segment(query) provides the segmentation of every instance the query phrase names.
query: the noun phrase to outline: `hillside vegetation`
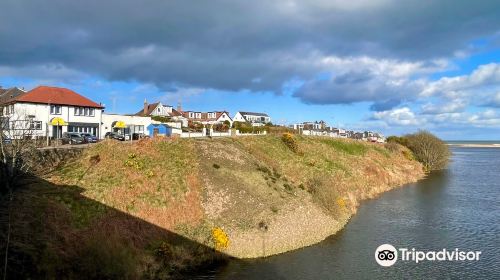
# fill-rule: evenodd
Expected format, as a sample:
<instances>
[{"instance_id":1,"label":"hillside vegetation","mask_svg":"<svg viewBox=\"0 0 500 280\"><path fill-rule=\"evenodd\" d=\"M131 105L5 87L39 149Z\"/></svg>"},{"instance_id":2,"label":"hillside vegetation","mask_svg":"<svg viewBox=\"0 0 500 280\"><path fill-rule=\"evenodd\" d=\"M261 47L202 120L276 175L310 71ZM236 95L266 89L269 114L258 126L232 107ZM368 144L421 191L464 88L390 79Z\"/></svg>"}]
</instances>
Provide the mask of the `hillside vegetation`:
<instances>
[{"instance_id":1,"label":"hillside vegetation","mask_svg":"<svg viewBox=\"0 0 500 280\"><path fill-rule=\"evenodd\" d=\"M207 139L165 139L143 140L133 144L111 141L105 141L93 146L71 161L64 164L18 196L15 219L20 221L13 232L14 243L12 269L28 261L33 263L36 273L50 277L61 275L86 275L90 278L118 278L125 275L129 278L174 278L200 267L219 263L229 257L250 258L275 254L317 243L342 228L352 214L361 200L371 198L384 191L417 180L423 176L422 165L408 156L408 149L400 145L395 149L388 149L384 145L358 142L353 140L286 135Z\"/></svg>"},{"instance_id":2,"label":"hillside vegetation","mask_svg":"<svg viewBox=\"0 0 500 280\"><path fill-rule=\"evenodd\" d=\"M430 132L422 130L415 133L406 135L401 137L391 136L387 138L388 144L396 143L407 147L411 151L414 158L423 164L424 168L427 172L444 169L447 165L451 154L446 143L431 133Z\"/></svg>"}]
</instances>

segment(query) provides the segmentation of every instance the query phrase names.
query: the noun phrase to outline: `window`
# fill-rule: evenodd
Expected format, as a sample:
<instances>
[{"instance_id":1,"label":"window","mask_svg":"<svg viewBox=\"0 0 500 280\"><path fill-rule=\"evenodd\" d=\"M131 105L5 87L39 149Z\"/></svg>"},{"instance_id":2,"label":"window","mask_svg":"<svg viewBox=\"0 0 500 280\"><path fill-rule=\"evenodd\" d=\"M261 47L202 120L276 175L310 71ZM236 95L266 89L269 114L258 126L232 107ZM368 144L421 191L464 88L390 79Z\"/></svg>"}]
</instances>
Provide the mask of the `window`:
<instances>
[{"instance_id":1,"label":"window","mask_svg":"<svg viewBox=\"0 0 500 280\"><path fill-rule=\"evenodd\" d=\"M75 107L74 110L74 115L77 116L95 116L95 110L94 108L82 107Z\"/></svg>"},{"instance_id":2,"label":"window","mask_svg":"<svg viewBox=\"0 0 500 280\"><path fill-rule=\"evenodd\" d=\"M40 121L31 121L30 124L30 129L33 130L42 130L42 122Z\"/></svg>"},{"instance_id":3,"label":"window","mask_svg":"<svg viewBox=\"0 0 500 280\"><path fill-rule=\"evenodd\" d=\"M59 105L51 105L50 108L50 114L60 115L61 113L61 106Z\"/></svg>"}]
</instances>

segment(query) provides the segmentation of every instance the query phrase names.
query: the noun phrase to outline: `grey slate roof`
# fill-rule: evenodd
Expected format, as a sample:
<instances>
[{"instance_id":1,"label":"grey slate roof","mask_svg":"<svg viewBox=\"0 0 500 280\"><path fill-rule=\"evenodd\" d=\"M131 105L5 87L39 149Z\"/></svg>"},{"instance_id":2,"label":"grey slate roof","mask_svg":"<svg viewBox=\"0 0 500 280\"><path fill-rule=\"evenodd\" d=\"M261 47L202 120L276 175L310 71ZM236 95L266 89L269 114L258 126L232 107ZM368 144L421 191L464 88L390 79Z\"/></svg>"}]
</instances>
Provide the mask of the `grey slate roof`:
<instances>
[{"instance_id":1,"label":"grey slate roof","mask_svg":"<svg viewBox=\"0 0 500 280\"><path fill-rule=\"evenodd\" d=\"M266 113L262 113L250 112L240 112L242 111L238 112L242 115L249 115L258 116L269 117Z\"/></svg>"},{"instance_id":2,"label":"grey slate roof","mask_svg":"<svg viewBox=\"0 0 500 280\"><path fill-rule=\"evenodd\" d=\"M14 88L2 89L0 89L0 104L6 103L15 98L21 95L26 93L27 92L23 90L16 87L12 87Z\"/></svg>"}]
</instances>

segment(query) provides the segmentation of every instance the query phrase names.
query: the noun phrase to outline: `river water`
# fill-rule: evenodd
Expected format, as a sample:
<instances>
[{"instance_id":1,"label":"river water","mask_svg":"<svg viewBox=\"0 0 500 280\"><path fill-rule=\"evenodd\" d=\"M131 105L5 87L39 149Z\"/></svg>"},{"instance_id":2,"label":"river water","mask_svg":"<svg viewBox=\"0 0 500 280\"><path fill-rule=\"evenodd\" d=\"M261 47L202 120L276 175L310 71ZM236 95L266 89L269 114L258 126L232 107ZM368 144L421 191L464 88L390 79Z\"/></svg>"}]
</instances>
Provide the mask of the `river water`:
<instances>
[{"instance_id":1,"label":"river water","mask_svg":"<svg viewBox=\"0 0 500 280\"><path fill-rule=\"evenodd\" d=\"M500 148L466 148L452 147L453 157L447 170L434 173L419 182L390 191L375 199L363 202L357 212L341 232L316 245L272 257L248 261L232 261L226 266L203 277L219 279L385 279L389 278L434 279L500 279ZM418 263L398 260L392 267L380 267L375 260L375 250L380 244L390 243L395 247L428 251L453 250L457 248L464 251L481 251L480 259L476 261L423 261Z\"/></svg>"}]
</instances>

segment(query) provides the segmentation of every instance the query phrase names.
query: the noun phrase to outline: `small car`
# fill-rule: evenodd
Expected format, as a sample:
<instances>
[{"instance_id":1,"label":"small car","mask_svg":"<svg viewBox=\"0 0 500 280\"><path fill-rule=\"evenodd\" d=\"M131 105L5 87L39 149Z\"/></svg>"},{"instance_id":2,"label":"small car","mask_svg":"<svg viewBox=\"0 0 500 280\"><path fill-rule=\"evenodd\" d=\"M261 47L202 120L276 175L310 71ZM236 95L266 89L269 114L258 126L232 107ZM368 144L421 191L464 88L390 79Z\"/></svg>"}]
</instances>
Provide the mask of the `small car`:
<instances>
[{"instance_id":1,"label":"small car","mask_svg":"<svg viewBox=\"0 0 500 280\"><path fill-rule=\"evenodd\" d=\"M12 142L12 141L9 137L5 137L5 136L1 138L3 143L6 144L11 144Z\"/></svg>"},{"instance_id":2,"label":"small car","mask_svg":"<svg viewBox=\"0 0 500 280\"><path fill-rule=\"evenodd\" d=\"M149 136L144 134L145 133L133 133L132 135L132 139L135 140L143 139L145 138L149 138Z\"/></svg>"},{"instance_id":3,"label":"small car","mask_svg":"<svg viewBox=\"0 0 500 280\"><path fill-rule=\"evenodd\" d=\"M63 136L61 139L62 143L65 144L75 145L78 144L83 144L85 143L85 139L79 134L81 133L69 132L65 132L64 134L63 132Z\"/></svg>"},{"instance_id":4,"label":"small car","mask_svg":"<svg viewBox=\"0 0 500 280\"><path fill-rule=\"evenodd\" d=\"M97 137L89 133L81 133L81 135L84 139L86 143L97 143L98 140Z\"/></svg>"},{"instance_id":5,"label":"small car","mask_svg":"<svg viewBox=\"0 0 500 280\"><path fill-rule=\"evenodd\" d=\"M105 134L105 138L108 139L113 139L121 141L125 141L125 136L117 133L115 132L108 132Z\"/></svg>"}]
</instances>

